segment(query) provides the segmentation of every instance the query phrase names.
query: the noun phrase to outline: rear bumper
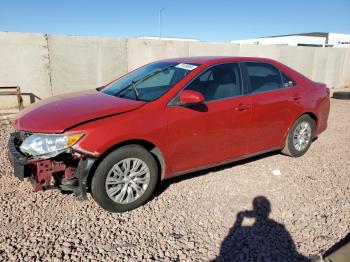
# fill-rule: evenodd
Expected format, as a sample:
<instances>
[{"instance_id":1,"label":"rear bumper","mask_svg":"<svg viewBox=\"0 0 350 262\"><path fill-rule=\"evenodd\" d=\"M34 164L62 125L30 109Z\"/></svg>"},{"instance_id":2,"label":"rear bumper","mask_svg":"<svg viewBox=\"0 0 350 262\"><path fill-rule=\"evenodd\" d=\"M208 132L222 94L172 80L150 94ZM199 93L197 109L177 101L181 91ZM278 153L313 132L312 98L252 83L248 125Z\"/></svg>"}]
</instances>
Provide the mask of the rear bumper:
<instances>
[{"instance_id":1,"label":"rear bumper","mask_svg":"<svg viewBox=\"0 0 350 262\"><path fill-rule=\"evenodd\" d=\"M26 178L30 179L35 191L39 191L49 189L60 189L63 191L71 191L77 196L78 200L86 200L87 184L87 180L91 169L96 159L86 156L80 155L71 155L68 160L60 159L32 160L27 158L24 154L17 149L18 137L17 139L18 133L12 133L8 142L8 157L14 169L14 175L22 181ZM76 164L72 164L73 161Z\"/></svg>"},{"instance_id":2,"label":"rear bumper","mask_svg":"<svg viewBox=\"0 0 350 262\"><path fill-rule=\"evenodd\" d=\"M325 97L321 102L319 106L318 113L318 120L316 132L316 136L320 135L320 134L326 130L328 125L328 121L330 110L330 99L329 97Z\"/></svg>"}]
</instances>

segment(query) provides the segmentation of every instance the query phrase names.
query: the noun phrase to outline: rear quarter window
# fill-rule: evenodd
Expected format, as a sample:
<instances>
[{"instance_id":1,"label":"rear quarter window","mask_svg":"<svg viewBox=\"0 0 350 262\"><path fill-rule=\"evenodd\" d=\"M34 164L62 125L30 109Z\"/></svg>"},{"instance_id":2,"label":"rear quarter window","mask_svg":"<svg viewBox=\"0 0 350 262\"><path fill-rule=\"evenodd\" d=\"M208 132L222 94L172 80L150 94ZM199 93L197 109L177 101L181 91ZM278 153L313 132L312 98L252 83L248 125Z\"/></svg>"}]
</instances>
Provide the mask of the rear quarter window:
<instances>
[{"instance_id":1,"label":"rear quarter window","mask_svg":"<svg viewBox=\"0 0 350 262\"><path fill-rule=\"evenodd\" d=\"M283 87L291 87L296 86L296 82L290 77L284 73L282 72L281 72Z\"/></svg>"}]
</instances>

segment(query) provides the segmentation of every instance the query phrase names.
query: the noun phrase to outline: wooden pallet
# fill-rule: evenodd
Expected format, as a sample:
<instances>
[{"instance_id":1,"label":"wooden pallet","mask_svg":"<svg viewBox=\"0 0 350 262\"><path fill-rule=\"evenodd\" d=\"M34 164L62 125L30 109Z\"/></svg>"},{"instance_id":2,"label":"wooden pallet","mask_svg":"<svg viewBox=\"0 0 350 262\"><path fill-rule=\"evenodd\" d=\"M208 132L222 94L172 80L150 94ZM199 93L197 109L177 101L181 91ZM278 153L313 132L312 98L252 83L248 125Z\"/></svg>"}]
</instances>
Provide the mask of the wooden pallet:
<instances>
[{"instance_id":1,"label":"wooden pallet","mask_svg":"<svg viewBox=\"0 0 350 262\"><path fill-rule=\"evenodd\" d=\"M0 87L0 96L7 95L16 95L17 97L19 111L23 109L23 100L21 90L19 86L2 86L4 87Z\"/></svg>"}]
</instances>

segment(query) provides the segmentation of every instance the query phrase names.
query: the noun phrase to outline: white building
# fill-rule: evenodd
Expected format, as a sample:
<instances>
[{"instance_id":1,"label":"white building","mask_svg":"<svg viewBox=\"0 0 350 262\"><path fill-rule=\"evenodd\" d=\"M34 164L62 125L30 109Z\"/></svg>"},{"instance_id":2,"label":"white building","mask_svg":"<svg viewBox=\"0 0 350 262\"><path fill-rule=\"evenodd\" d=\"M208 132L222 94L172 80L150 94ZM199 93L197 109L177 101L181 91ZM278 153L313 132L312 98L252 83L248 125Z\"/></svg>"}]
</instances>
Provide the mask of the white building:
<instances>
[{"instance_id":1,"label":"white building","mask_svg":"<svg viewBox=\"0 0 350 262\"><path fill-rule=\"evenodd\" d=\"M297 34L283 35L264 37L258 38L256 39L238 40L231 41L231 43L241 43L263 45L269 45L273 44L278 45L303 46L324 47L350 47L350 34L327 33L319 32L313 32L311 33L305 33Z\"/></svg>"}]
</instances>

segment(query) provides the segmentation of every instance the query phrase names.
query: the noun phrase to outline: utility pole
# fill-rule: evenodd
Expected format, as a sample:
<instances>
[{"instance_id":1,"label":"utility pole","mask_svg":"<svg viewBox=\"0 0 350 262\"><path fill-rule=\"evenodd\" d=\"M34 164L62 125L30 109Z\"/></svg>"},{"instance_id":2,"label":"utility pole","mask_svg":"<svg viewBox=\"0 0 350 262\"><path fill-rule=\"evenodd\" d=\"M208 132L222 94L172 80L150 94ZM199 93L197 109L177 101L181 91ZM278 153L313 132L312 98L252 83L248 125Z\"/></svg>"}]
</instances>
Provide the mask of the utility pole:
<instances>
[{"instance_id":1,"label":"utility pole","mask_svg":"<svg viewBox=\"0 0 350 262\"><path fill-rule=\"evenodd\" d=\"M166 8L161 8L159 11L159 38L163 37L162 36L162 27L161 29L162 23L162 11L166 10L164 9Z\"/></svg>"}]
</instances>

